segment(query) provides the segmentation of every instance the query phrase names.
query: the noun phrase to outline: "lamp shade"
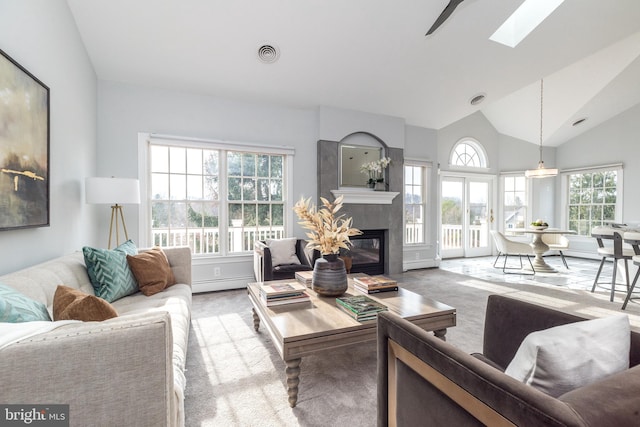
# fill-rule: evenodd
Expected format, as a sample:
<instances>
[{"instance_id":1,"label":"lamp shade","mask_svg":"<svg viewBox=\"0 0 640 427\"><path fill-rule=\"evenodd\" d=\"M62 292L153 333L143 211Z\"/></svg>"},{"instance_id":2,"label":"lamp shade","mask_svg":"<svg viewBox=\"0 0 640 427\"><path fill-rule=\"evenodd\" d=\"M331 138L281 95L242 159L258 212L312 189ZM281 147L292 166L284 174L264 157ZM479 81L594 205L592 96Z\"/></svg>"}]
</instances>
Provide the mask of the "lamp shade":
<instances>
[{"instance_id":1,"label":"lamp shade","mask_svg":"<svg viewBox=\"0 0 640 427\"><path fill-rule=\"evenodd\" d=\"M88 177L85 181L85 192L86 202L92 204L140 204L140 189L139 180L126 178L102 177Z\"/></svg>"}]
</instances>

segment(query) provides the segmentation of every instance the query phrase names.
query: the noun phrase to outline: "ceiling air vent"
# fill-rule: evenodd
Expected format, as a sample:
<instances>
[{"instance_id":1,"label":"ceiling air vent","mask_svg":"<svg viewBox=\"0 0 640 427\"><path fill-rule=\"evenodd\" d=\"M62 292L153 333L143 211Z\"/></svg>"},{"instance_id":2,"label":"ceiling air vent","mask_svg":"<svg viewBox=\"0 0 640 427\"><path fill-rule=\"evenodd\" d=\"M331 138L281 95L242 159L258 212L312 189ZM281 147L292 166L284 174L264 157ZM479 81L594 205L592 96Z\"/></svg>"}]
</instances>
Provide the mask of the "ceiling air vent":
<instances>
[{"instance_id":1,"label":"ceiling air vent","mask_svg":"<svg viewBox=\"0 0 640 427\"><path fill-rule=\"evenodd\" d=\"M476 95L470 99L469 103L473 106L477 105L484 101L485 97L486 99L486 94L482 93L477 95Z\"/></svg>"},{"instance_id":2,"label":"ceiling air vent","mask_svg":"<svg viewBox=\"0 0 640 427\"><path fill-rule=\"evenodd\" d=\"M278 60L280 53L279 49L275 45L265 44L260 46L258 50L258 57L260 61L266 64L270 64L275 62Z\"/></svg>"},{"instance_id":3,"label":"ceiling air vent","mask_svg":"<svg viewBox=\"0 0 640 427\"><path fill-rule=\"evenodd\" d=\"M581 118L575 121L572 125L572 126L576 126L581 124L582 123L587 120L586 116L585 118Z\"/></svg>"}]
</instances>

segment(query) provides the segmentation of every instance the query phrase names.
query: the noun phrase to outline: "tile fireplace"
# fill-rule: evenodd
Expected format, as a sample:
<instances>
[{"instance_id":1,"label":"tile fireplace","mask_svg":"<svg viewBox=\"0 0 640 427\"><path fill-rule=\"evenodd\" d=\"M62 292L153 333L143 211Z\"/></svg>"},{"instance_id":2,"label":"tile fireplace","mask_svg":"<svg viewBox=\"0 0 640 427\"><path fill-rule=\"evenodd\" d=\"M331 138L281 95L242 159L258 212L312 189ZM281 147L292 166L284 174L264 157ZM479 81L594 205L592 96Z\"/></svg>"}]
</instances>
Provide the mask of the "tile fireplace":
<instances>
[{"instance_id":1,"label":"tile fireplace","mask_svg":"<svg viewBox=\"0 0 640 427\"><path fill-rule=\"evenodd\" d=\"M344 203L341 214L353 218L352 226L363 231L378 232L381 237L373 240L366 236L360 243L357 235L350 240L362 246L352 268L351 272L364 272L368 274L390 274L401 273L403 269L403 231L402 224L403 212L402 197L398 196L391 199L391 203L369 201L362 203L356 202ZM338 169L339 147L340 143L335 141L318 140L318 197L324 197L331 201L335 199L332 190L340 189L338 179L339 173ZM403 149L388 147L384 151L393 160L388 168L388 176L389 192L403 192ZM374 247L378 250L376 255L372 255ZM375 262L372 257L377 257Z\"/></svg>"},{"instance_id":2,"label":"tile fireplace","mask_svg":"<svg viewBox=\"0 0 640 427\"><path fill-rule=\"evenodd\" d=\"M352 259L351 273L366 273L372 275L385 273L385 230L379 229L374 230L363 230L363 235L354 236L350 238L352 244L352 248L350 252Z\"/></svg>"}]
</instances>

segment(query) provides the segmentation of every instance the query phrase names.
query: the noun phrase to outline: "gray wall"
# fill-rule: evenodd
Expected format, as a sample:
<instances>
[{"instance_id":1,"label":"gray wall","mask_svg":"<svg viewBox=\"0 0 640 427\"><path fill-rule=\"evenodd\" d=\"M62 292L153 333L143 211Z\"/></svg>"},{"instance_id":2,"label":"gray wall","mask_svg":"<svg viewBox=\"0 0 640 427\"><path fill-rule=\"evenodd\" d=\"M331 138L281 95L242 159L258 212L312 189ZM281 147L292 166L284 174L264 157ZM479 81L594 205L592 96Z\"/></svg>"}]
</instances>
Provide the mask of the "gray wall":
<instances>
[{"instance_id":1,"label":"gray wall","mask_svg":"<svg viewBox=\"0 0 640 427\"><path fill-rule=\"evenodd\" d=\"M398 195L393 200L391 204L344 204L340 214L353 218L353 227L363 230L386 229L386 245L384 254L385 262L384 271L388 274L399 273L403 271L403 222L402 218L403 206L402 196ZM320 206L320 196L332 201L333 197L331 190L339 189L338 180L338 160L340 143L336 141L330 141L320 140L318 144L318 199L315 203ZM391 160L386 172L388 190L402 194L403 166L403 149L387 147L386 154Z\"/></svg>"},{"instance_id":2,"label":"gray wall","mask_svg":"<svg viewBox=\"0 0 640 427\"><path fill-rule=\"evenodd\" d=\"M96 140L96 77L78 33L72 16L65 0L30 0L26 1L2 1L0 17L0 48L50 88L50 227L0 232L0 274L8 272L78 250L84 245L94 244L93 207L84 203L84 178L93 174L96 168L95 160Z\"/></svg>"}]
</instances>

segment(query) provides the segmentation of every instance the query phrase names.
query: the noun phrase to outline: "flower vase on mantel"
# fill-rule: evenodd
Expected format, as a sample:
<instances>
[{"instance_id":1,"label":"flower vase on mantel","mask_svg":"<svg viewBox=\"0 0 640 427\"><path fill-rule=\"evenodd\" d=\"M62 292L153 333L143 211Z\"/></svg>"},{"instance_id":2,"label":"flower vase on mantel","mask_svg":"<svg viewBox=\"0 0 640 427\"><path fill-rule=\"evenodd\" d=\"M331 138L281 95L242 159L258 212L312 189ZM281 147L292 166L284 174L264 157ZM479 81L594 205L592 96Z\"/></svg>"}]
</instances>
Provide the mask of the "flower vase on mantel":
<instances>
[{"instance_id":1,"label":"flower vase on mantel","mask_svg":"<svg viewBox=\"0 0 640 427\"><path fill-rule=\"evenodd\" d=\"M318 258L315 262L312 278L312 289L321 296L332 297L343 295L348 288L348 281L344 261L340 258L338 254L323 254L322 258Z\"/></svg>"},{"instance_id":2,"label":"flower vase on mantel","mask_svg":"<svg viewBox=\"0 0 640 427\"><path fill-rule=\"evenodd\" d=\"M375 191L386 191L386 187L385 184L384 179L380 179L376 181L374 188Z\"/></svg>"}]
</instances>

